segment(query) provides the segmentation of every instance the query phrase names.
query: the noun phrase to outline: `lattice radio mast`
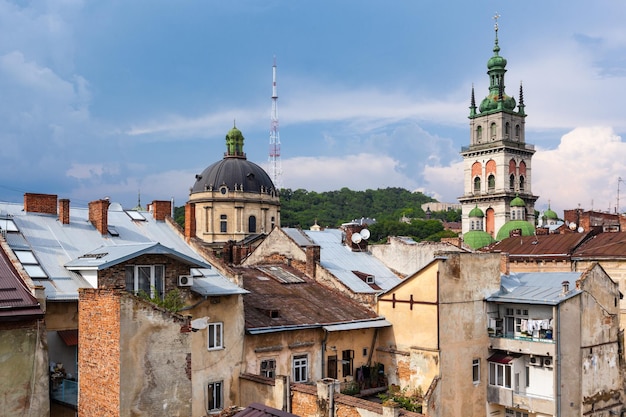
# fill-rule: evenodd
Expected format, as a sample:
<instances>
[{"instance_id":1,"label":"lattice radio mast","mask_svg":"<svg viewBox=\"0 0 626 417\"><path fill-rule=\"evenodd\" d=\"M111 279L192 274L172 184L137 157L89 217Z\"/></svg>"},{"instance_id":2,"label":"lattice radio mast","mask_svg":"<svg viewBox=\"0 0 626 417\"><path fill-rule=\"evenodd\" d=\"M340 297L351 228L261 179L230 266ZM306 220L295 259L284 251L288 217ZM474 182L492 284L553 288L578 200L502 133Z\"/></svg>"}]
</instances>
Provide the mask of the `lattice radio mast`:
<instances>
[{"instance_id":1,"label":"lattice radio mast","mask_svg":"<svg viewBox=\"0 0 626 417\"><path fill-rule=\"evenodd\" d=\"M277 94L276 69L276 57L274 57L272 71L273 75L272 94L271 126L270 131L269 158L269 169L270 177L274 185L277 190L283 188L282 181L282 170L280 156L280 146L279 126L277 104L278 97Z\"/></svg>"}]
</instances>

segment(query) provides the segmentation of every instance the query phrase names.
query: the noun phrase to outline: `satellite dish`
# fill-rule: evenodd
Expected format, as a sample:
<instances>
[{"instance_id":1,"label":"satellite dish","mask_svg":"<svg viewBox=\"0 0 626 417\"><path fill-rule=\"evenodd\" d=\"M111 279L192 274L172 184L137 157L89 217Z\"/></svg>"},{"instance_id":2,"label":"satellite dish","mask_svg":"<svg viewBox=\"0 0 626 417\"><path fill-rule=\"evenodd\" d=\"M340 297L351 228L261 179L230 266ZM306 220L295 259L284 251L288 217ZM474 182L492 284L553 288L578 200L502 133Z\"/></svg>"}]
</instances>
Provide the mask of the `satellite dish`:
<instances>
[{"instance_id":1,"label":"satellite dish","mask_svg":"<svg viewBox=\"0 0 626 417\"><path fill-rule=\"evenodd\" d=\"M574 222L570 222L569 224L569 228L572 230L576 230L577 226L578 225Z\"/></svg>"},{"instance_id":2,"label":"satellite dish","mask_svg":"<svg viewBox=\"0 0 626 417\"><path fill-rule=\"evenodd\" d=\"M584 228L581 226L579 226L577 230L578 232L579 233L580 233L584 232Z\"/></svg>"},{"instance_id":3,"label":"satellite dish","mask_svg":"<svg viewBox=\"0 0 626 417\"><path fill-rule=\"evenodd\" d=\"M195 319L190 322L190 323L193 330L200 330L204 329L208 327L208 322L209 318L208 317L204 317L202 318Z\"/></svg>"},{"instance_id":4,"label":"satellite dish","mask_svg":"<svg viewBox=\"0 0 626 417\"><path fill-rule=\"evenodd\" d=\"M353 233L351 239L353 243L357 244L361 242L362 240L362 235L357 232L358 233Z\"/></svg>"},{"instance_id":5,"label":"satellite dish","mask_svg":"<svg viewBox=\"0 0 626 417\"><path fill-rule=\"evenodd\" d=\"M367 240L370 236L370 231L367 229L363 229L360 233L363 239Z\"/></svg>"}]
</instances>

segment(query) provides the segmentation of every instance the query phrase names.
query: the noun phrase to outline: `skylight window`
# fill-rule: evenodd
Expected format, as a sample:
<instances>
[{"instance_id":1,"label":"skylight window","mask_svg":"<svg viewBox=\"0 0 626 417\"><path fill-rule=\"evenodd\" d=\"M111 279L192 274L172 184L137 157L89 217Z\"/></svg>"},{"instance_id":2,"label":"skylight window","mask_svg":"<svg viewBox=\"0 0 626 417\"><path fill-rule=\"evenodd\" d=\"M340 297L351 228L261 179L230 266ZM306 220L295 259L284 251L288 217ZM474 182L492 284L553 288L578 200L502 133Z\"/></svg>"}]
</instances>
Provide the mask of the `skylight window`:
<instances>
[{"instance_id":1,"label":"skylight window","mask_svg":"<svg viewBox=\"0 0 626 417\"><path fill-rule=\"evenodd\" d=\"M13 250L18 259L21 263L25 270L31 278L49 278L45 272L34 255L32 251L28 250Z\"/></svg>"},{"instance_id":2,"label":"skylight window","mask_svg":"<svg viewBox=\"0 0 626 417\"><path fill-rule=\"evenodd\" d=\"M146 219L142 214L137 211L126 211L126 213L132 220L139 221L145 221Z\"/></svg>"},{"instance_id":3,"label":"skylight window","mask_svg":"<svg viewBox=\"0 0 626 417\"><path fill-rule=\"evenodd\" d=\"M0 229L4 231L11 232L17 232L19 231L16 225L12 219L4 218L6 219L0 219Z\"/></svg>"}]
</instances>

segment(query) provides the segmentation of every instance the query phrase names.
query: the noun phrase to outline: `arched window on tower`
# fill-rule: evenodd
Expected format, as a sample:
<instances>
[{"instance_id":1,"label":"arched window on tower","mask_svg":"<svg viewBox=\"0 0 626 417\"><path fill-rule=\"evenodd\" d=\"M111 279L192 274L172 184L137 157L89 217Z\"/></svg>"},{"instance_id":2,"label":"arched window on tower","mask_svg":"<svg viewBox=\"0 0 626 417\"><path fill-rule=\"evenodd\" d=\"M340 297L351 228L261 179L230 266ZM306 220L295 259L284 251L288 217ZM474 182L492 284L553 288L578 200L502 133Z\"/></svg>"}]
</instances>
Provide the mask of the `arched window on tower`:
<instances>
[{"instance_id":1,"label":"arched window on tower","mask_svg":"<svg viewBox=\"0 0 626 417\"><path fill-rule=\"evenodd\" d=\"M478 125L476 129L476 138L479 143L482 139L482 126Z\"/></svg>"},{"instance_id":2,"label":"arched window on tower","mask_svg":"<svg viewBox=\"0 0 626 417\"><path fill-rule=\"evenodd\" d=\"M495 175L491 174L488 178L488 191L490 192L494 192L495 190Z\"/></svg>"},{"instance_id":3,"label":"arched window on tower","mask_svg":"<svg viewBox=\"0 0 626 417\"><path fill-rule=\"evenodd\" d=\"M256 217L253 215L249 217L248 222L248 229L249 233L256 233Z\"/></svg>"},{"instance_id":4,"label":"arched window on tower","mask_svg":"<svg viewBox=\"0 0 626 417\"><path fill-rule=\"evenodd\" d=\"M494 140L496 139L497 127L495 122L492 122L490 126L490 135L492 140Z\"/></svg>"},{"instance_id":5,"label":"arched window on tower","mask_svg":"<svg viewBox=\"0 0 626 417\"><path fill-rule=\"evenodd\" d=\"M517 210L513 209L511 211L511 220L515 220L516 218L516 211Z\"/></svg>"},{"instance_id":6,"label":"arched window on tower","mask_svg":"<svg viewBox=\"0 0 626 417\"><path fill-rule=\"evenodd\" d=\"M476 194L480 194L481 190L481 180L478 176L474 178L474 193Z\"/></svg>"},{"instance_id":7,"label":"arched window on tower","mask_svg":"<svg viewBox=\"0 0 626 417\"><path fill-rule=\"evenodd\" d=\"M514 174L510 174L509 183L509 187L510 191L514 191L515 189L515 176Z\"/></svg>"},{"instance_id":8,"label":"arched window on tower","mask_svg":"<svg viewBox=\"0 0 626 417\"><path fill-rule=\"evenodd\" d=\"M505 127L505 136L508 140L510 133L510 123L508 122L506 122Z\"/></svg>"},{"instance_id":9,"label":"arched window on tower","mask_svg":"<svg viewBox=\"0 0 626 417\"><path fill-rule=\"evenodd\" d=\"M515 128L515 135L517 139L518 137L519 139L520 135L521 130L520 125L516 125Z\"/></svg>"},{"instance_id":10,"label":"arched window on tower","mask_svg":"<svg viewBox=\"0 0 626 417\"><path fill-rule=\"evenodd\" d=\"M275 218L273 215L271 218L271 228L272 230L275 226Z\"/></svg>"},{"instance_id":11,"label":"arched window on tower","mask_svg":"<svg viewBox=\"0 0 626 417\"><path fill-rule=\"evenodd\" d=\"M522 192L524 191L525 185L525 181L524 176L520 176L519 181L519 191Z\"/></svg>"}]
</instances>

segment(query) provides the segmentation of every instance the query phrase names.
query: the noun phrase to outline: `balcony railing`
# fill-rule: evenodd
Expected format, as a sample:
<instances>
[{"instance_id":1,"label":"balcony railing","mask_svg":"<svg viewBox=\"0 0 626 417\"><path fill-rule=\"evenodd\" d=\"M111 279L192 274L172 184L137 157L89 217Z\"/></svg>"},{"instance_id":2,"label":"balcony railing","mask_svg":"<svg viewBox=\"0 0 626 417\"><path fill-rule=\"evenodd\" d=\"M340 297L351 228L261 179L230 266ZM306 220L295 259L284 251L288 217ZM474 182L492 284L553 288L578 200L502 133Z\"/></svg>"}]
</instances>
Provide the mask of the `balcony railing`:
<instances>
[{"instance_id":1,"label":"balcony railing","mask_svg":"<svg viewBox=\"0 0 626 417\"><path fill-rule=\"evenodd\" d=\"M499 332L488 329L489 335L490 337L524 341L540 342L547 343L555 343L553 336L552 330L541 330L537 336L537 337L531 336L533 335L514 334Z\"/></svg>"},{"instance_id":2,"label":"balcony railing","mask_svg":"<svg viewBox=\"0 0 626 417\"><path fill-rule=\"evenodd\" d=\"M73 380L62 379L60 380L55 380L51 381L51 399L55 401L59 402L72 407L77 408L78 392L78 382Z\"/></svg>"}]
</instances>

